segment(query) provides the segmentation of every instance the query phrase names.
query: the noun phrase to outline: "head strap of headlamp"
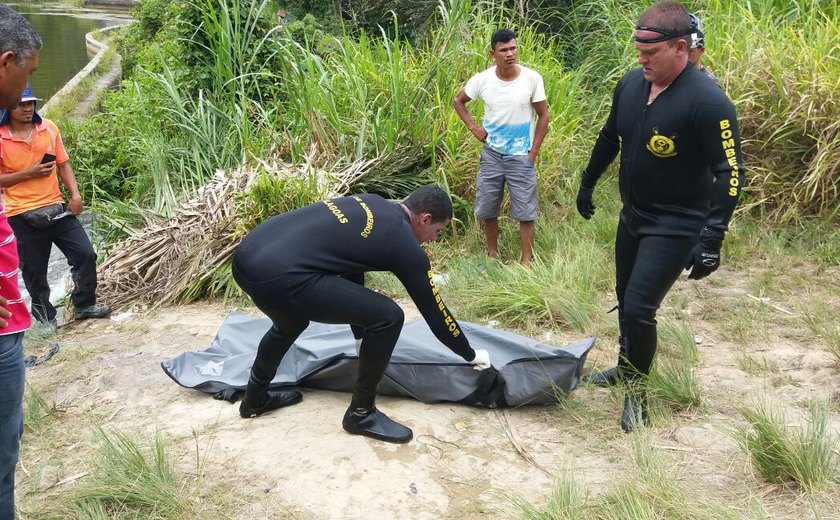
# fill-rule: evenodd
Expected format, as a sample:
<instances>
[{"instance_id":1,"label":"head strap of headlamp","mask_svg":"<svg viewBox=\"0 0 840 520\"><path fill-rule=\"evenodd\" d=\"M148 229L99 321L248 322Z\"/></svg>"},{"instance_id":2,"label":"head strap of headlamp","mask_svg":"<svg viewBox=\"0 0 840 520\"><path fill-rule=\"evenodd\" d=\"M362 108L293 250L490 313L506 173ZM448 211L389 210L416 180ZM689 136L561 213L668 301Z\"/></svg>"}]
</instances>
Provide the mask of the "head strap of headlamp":
<instances>
[{"instance_id":1,"label":"head strap of headlamp","mask_svg":"<svg viewBox=\"0 0 840 520\"><path fill-rule=\"evenodd\" d=\"M667 41L693 33L696 29L692 27L688 27L684 29L673 31L657 27L640 25L635 26L635 31L647 31L659 34L658 36L647 38L642 38L637 35L635 37L635 41L641 43L657 43Z\"/></svg>"}]
</instances>

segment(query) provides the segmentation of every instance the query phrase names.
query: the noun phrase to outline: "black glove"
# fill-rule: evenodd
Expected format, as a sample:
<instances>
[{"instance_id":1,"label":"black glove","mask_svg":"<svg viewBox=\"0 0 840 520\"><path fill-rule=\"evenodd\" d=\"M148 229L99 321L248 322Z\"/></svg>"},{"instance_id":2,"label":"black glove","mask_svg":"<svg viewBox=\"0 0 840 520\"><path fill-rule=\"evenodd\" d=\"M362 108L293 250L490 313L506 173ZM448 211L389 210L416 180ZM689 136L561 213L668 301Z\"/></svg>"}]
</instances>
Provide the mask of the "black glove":
<instances>
[{"instance_id":1,"label":"black glove","mask_svg":"<svg viewBox=\"0 0 840 520\"><path fill-rule=\"evenodd\" d=\"M691 252L685 268L690 270L688 278L698 280L704 278L716 270L720 264L720 250L724 237L705 228L701 234L699 242L694 247Z\"/></svg>"},{"instance_id":2,"label":"black glove","mask_svg":"<svg viewBox=\"0 0 840 520\"><path fill-rule=\"evenodd\" d=\"M581 174L581 181L576 201L577 210L584 219L590 219L594 214L596 208L592 200L595 185L597 181L584 170Z\"/></svg>"},{"instance_id":3,"label":"black glove","mask_svg":"<svg viewBox=\"0 0 840 520\"><path fill-rule=\"evenodd\" d=\"M581 186L578 192L576 202L577 209L580 215L585 219L590 219L594 214L596 207L592 201L592 197L594 192L594 188L586 188Z\"/></svg>"}]
</instances>

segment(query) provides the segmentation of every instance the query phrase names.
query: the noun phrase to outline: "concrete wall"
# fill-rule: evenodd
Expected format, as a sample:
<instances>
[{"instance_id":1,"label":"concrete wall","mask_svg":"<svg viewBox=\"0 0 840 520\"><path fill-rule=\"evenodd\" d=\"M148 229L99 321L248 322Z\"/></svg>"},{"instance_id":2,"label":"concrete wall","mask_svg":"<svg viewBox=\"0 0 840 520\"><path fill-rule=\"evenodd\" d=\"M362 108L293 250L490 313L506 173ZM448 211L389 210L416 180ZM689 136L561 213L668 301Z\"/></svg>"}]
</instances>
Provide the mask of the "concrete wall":
<instances>
[{"instance_id":1,"label":"concrete wall","mask_svg":"<svg viewBox=\"0 0 840 520\"><path fill-rule=\"evenodd\" d=\"M108 27L86 34L86 46L89 53L95 53L94 57L90 60L88 64L81 70L57 92L56 92L44 106L39 108L39 112L43 115L48 114L49 107L59 100L59 99L73 91L84 79L93 74L108 48L107 44L98 40L93 36L94 32L105 34L121 26L116 25ZM113 67L119 68L120 62L120 56L116 55ZM118 80L118 74L115 79Z\"/></svg>"},{"instance_id":2,"label":"concrete wall","mask_svg":"<svg viewBox=\"0 0 840 520\"><path fill-rule=\"evenodd\" d=\"M92 6L115 7L119 7L130 8L135 7L140 4L139 0L85 0L84 6Z\"/></svg>"}]
</instances>

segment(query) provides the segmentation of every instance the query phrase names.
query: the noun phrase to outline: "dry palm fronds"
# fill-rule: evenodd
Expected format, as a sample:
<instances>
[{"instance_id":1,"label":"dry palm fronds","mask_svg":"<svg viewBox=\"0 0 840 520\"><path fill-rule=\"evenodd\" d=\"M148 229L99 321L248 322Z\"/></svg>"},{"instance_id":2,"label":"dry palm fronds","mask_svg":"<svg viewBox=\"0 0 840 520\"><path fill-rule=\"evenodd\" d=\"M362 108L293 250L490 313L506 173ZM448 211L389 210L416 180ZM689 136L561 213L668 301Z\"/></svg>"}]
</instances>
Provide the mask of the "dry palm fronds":
<instances>
[{"instance_id":1,"label":"dry palm fronds","mask_svg":"<svg viewBox=\"0 0 840 520\"><path fill-rule=\"evenodd\" d=\"M228 172L220 172L191 199L181 204L170 219L153 221L143 229L114 247L113 252L99 268L100 285L98 291L101 299L116 307L135 302L143 302L154 307L178 302L188 288L208 277L228 260L241 238L241 233L237 231L237 210L242 199L236 195L248 191L260 175L291 176L316 179L317 198L326 198L343 195L376 164L387 158L354 162L335 173L313 168L310 163L294 166L286 163L261 161L258 168L244 167Z\"/></svg>"}]
</instances>

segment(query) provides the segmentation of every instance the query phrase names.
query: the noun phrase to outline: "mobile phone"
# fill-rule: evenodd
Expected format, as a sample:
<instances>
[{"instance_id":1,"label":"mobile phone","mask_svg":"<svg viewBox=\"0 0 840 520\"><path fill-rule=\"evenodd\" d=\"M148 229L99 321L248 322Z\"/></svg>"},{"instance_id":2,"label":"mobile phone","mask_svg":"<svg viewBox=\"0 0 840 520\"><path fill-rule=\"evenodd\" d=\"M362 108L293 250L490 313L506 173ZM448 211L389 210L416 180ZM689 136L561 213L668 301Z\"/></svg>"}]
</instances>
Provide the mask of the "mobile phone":
<instances>
[{"instance_id":1,"label":"mobile phone","mask_svg":"<svg viewBox=\"0 0 840 520\"><path fill-rule=\"evenodd\" d=\"M56 156L53 154L46 153L43 157L41 161L41 164L52 162L56 160Z\"/></svg>"}]
</instances>

